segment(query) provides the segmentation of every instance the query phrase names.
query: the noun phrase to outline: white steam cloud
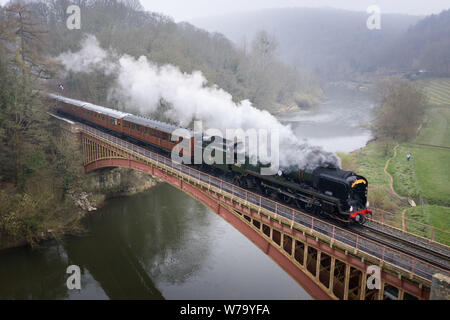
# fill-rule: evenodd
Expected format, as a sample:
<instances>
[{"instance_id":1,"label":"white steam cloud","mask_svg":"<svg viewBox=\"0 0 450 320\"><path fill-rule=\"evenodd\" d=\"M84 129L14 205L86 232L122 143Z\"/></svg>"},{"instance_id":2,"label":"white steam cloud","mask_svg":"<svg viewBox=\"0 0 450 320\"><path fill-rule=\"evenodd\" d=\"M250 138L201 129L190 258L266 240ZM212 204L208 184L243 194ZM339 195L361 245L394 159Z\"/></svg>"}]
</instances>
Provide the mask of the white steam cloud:
<instances>
[{"instance_id":1,"label":"white steam cloud","mask_svg":"<svg viewBox=\"0 0 450 320\"><path fill-rule=\"evenodd\" d=\"M323 164L330 163L340 167L339 158L319 147L313 146L299 140L294 134L290 126L283 125L267 111L262 111L252 106L251 101L245 100L238 103L233 102L231 95L216 86L206 86L207 81L199 70L189 74L181 72L179 68L172 65L158 66L142 56L137 59L128 55L119 56L110 51L103 50L94 36L88 35L83 40L81 50L75 53L69 52L63 53L58 57L63 63L68 71L79 72L90 72L98 70L115 75L115 84L110 93L110 97L118 100L125 106L138 107L143 114L156 111L162 99L168 103L170 108L166 112L166 116L182 126L186 126L193 120L203 120L203 127L220 129L224 134L226 129L257 129L278 130L280 141L280 167L285 168L289 167L308 168L313 168Z\"/></svg>"}]
</instances>

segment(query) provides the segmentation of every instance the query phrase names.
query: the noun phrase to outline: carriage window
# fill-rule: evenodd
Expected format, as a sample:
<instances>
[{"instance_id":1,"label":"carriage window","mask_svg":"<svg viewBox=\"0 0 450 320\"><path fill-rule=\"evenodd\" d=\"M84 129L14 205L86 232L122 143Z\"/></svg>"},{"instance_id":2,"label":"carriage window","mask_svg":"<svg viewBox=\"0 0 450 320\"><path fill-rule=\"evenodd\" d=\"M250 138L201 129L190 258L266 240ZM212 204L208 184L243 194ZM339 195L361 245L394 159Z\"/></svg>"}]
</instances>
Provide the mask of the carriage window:
<instances>
[{"instance_id":1,"label":"carriage window","mask_svg":"<svg viewBox=\"0 0 450 320\"><path fill-rule=\"evenodd\" d=\"M140 132L141 131L141 127L139 125L135 126L137 127L137 131Z\"/></svg>"},{"instance_id":2,"label":"carriage window","mask_svg":"<svg viewBox=\"0 0 450 320\"><path fill-rule=\"evenodd\" d=\"M116 126L117 124L118 126L118 122L117 119L114 120Z\"/></svg>"},{"instance_id":3,"label":"carriage window","mask_svg":"<svg viewBox=\"0 0 450 320\"><path fill-rule=\"evenodd\" d=\"M133 129L135 129L135 125L133 123L131 126L131 129L135 130Z\"/></svg>"},{"instance_id":4,"label":"carriage window","mask_svg":"<svg viewBox=\"0 0 450 320\"><path fill-rule=\"evenodd\" d=\"M162 134L162 139L164 140L168 140L168 134L164 132Z\"/></svg>"},{"instance_id":5,"label":"carriage window","mask_svg":"<svg viewBox=\"0 0 450 320\"><path fill-rule=\"evenodd\" d=\"M148 134L148 128L146 126L145 130L145 134Z\"/></svg>"},{"instance_id":6,"label":"carriage window","mask_svg":"<svg viewBox=\"0 0 450 320\"><path fill-rule=\"evenodd\" d=\"M102 116L102 120L105 120L105 116L103 114Z\"/></svg>"},{"instance_id":7,"label":"carriage window","mask_svg":"<svg viewBox=\"0 0 450 320\"><path fill-rule=\"evenodd\" d=\"M117 123L120 127L120 119Z\"/></svg>"},{"instance_id":8,"label":"carriage window","mask_svg":"<svg viewBox=\"0 0 450 320\"><path fill-rule=\"evenodd\" d=\"M111 119L111 124L114 125L114 119Z\"/></svg>"}]
</instances>

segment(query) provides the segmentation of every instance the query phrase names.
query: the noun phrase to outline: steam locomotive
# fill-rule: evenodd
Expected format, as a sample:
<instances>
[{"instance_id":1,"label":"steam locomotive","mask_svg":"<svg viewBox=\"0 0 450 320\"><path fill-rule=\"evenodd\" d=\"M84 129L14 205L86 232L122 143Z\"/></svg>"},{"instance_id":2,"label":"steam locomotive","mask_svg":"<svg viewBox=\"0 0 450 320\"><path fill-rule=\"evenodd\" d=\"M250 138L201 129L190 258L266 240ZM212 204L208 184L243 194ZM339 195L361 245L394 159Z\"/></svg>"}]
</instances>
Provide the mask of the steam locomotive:
<instances>
[{"instance_id":1,"label":"steam locomotive","mask_svg":"<svg viewBox=\"0 0 450 320\"><path fill-rule=\"evenodd\" d=\"M253 165L246 156L244 163L235 160L232 164L202 164L199 169L221 176L233 179L234 183L243 188L256 191L286 204L295 206L304 211L324 217L329 217L344 224L356 223L363 224L372 212L368 207L367 195L368 183L365 178L350 171L342 170L332 165L321 166L314 169L291 169L279 170L275 175L261 175L260 170L263 165L259 163ZM56 112L62 115L70 117L115 135L135 141L158 149L164 152L171 152L181 139L180 137L172 137L174 130L180 127L151 119L73 99L53 94L47 94L46 98L53 106ZM225 153L230 145L230 141L222 140L222 145L215 146ZM205 148L215 137L209 137L203 136L201 148ZM194 137L190 137L189 145L192 158L195 148Z\"/></svg>"}]
</instances>

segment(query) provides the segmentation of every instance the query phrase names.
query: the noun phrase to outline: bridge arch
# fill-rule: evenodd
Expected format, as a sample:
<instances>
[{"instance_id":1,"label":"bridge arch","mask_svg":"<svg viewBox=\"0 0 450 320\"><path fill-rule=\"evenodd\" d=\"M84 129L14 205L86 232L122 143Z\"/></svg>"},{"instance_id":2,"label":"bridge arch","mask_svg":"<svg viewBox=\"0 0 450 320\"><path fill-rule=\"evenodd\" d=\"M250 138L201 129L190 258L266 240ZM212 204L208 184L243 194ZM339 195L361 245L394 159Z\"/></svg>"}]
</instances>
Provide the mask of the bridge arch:
<instances>
[{"instance_id":1,"label":"bridge arch","mask_svg":"<svg viewBox=\"0 0 450 320\"><path fill-rule=\"evenodd\" d=\"M76 129L70 128L71 133L77 133L82 147L84 171L87 173L100 168L113 167L124 167L142 171L165 181L199 201L226 220L253 242L268 255L316 299L382 299L387 295L400 299L408 298L419 299L429 299L431 276L411 260L412 265L399 265L385 259L385 247L356 236L347 230L336 227L235 186L219 179L182 165L176 164L169 159L121 139L83 124L76 123ZM365 272L370 264L379 266L381 270L380 289L370 290L365 287L369 275Z\"/></svg>"},{"instance_id":2,"label":"bridge arch","mask_svg":"<svg viewBox=\"0 0 450 320\"><path fill-rule=\"evenodd\" d=\"M146 165L141 162L135 160L120 158L109 158L96 160L91 162L84 167L86 174L102 168L109 168L120 167L134 169L146 173L163 180L178 189L182 191L204 205L224 219L251 241L261 250L282 268L297 282L315 299L327 300L332 299L337 299L334 295L330 295L326 287L320 285L312 279L310 275L302 270L289 259L280 251L281 247L276 242L279 240L272 240L258 232L247 223L243 221L243 214L228 206L223 205L203 191L188 183L169 175L157 168ZM253 219L253 223L257 223L257 220ZM272 230L272 238L274 233Z\"/></svg>"}]
</instances>

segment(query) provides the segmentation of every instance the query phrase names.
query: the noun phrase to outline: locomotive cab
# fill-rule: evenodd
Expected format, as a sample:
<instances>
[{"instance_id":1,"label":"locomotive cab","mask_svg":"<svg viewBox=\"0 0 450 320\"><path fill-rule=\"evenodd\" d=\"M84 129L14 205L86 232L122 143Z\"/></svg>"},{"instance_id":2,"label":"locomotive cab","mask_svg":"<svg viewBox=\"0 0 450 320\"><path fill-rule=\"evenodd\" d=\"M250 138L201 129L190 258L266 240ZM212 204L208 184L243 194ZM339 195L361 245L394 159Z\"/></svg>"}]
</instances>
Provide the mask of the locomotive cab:
<instances>
[{"instance_id":1,"label":"locomotive cab","mask_svg":"<svg viewBox=\"0 0 450 320\"><path fill-rule=\"evenodd\" d=\"M366 215L372 213L368 208L367 196L368 184L365 178L350 171L342 170L333 166L329 166L327 167L320 167L314 170L312 180L312 185L327 196L339 199L341 210L340 214L347 216L350 221L356 222L361 224L365 222Z\"/></svg>"}]
</instances>

